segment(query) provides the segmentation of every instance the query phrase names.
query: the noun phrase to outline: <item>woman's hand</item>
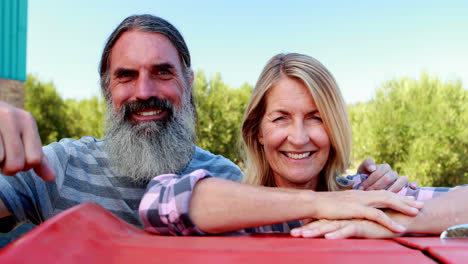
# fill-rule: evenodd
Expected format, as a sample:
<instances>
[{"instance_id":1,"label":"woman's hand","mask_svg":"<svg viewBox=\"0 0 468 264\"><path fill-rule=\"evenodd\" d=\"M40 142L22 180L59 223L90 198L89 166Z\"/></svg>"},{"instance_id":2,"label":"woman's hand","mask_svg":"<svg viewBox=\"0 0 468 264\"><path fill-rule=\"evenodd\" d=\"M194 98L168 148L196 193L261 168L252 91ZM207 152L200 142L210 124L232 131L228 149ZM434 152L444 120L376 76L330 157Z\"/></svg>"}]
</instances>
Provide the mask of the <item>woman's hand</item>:
<instances>
[{"instance_id":1,"label":"woman's hand","mask_svg":"<svg viewBox=\"0 0 468 264\"><path fill-rule=\"evenodd\" d=\"M350 191L326 192L315 192L314 195L317 195L313 217L316 219L341 220L356 219L366 219L380 224L394 232L401 233L405 231L406 228L394 221L381 210L387 208L397 211L409 216L416 216L423 207L423 203L419 201L415 201L413 197L400 196L394 193L382 190L378 191L368 191L348 190Z\"/></svg>"},{"instance_id":2,"label":"woman's hand","mask_svg":"<svg viewBox=\"0 0 468 264\"><path fill-rule=\"evenodd\" d=\"M399 233L393 232L383 226L368 220L354 219L352 220L319 220L291 230L290 234L295 237L313 238L314 237L324 237L328 239L341 239L354 237L357 238L389 238L402 235Z\"/></svg>"}]
</instances>

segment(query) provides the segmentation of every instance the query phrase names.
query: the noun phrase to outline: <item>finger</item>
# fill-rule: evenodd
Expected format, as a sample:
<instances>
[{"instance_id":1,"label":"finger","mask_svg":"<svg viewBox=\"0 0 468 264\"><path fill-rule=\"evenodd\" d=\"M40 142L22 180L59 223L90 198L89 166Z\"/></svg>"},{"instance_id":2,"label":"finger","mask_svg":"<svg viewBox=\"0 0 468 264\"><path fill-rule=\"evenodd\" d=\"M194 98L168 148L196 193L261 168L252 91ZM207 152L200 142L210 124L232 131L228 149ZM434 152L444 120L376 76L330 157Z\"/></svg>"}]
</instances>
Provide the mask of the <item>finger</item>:
<instances>
[{"instance_id":1,"label":"finger","mask_svg":"<svg viewBox=\"0 0 468 264\"><path fill-rule=\"evenodd\" d=\"M36 123L32 115L26 112L22 123L22 127L21 131L23 131L22 136L22 140L24 145L25 155L25 166L24 170L28 170L37 166L40 164L43 158L42 143L38 131Z\"/></svg>"},{"instance_id":2,"label":"finger","mask_svg":"<svg viewBox=\"0 0 468 264\"><path fill-rule=\"evenodd\" d=\"M378 165L376 170L370 174L368 178L361 184L359 189L364 190L375 190L375 188L374 187L370 188L372 186L380 179L392 171L390 166L387 164L381 164L379 165ZM385 186L384 187L388 186L388 184Z\"/></svg>"},{"instance_id":3,"label":"finger","mask_svg":"<svg viewBox=\"0 0 468 264\"><path fill-rule=\"evenodd\" d=\"M354 237L362 237L361 233L362 229L359 225L355 224L352 223L332 232L326 234L323 236L327 239L342 239Z\"/></svg>"},{"instance_id":4,"label":"finger","mask_svg":"<svg viewBox=\"0 0 468 264\"><path fill-rule=\"evenodd\" d=\"M372 208L365 208L367 209L363 214L364 218L378 223L384 226L394 232L398 233L402 233L406 231L406 228L398 223L394 221L382 211L378 209Z\"/></svg>"},{"instance_id":5,"label":"finger","mask_svg":"<svg viewBox=\"0 0 468 264\"><path fill-rule=\"evenodd\" d=\"M302 236L302 232L306 230L312 230L321 225L324 224L325 221L329 221L327 220L322 220L324 219L312 222L311 222L300 227L292 229L290 232L291 235L295 237L300 237Z\"/></svg>"},{"instance_id":6,"label":"finger","mask_svg":"<svg viewBox=\"0 0 468 264\"><path fill-rule=\"evenodd\" d=\"M370 158L367 158L362 162L358 168L357 173L360 174L369 174L376 170L376 166L374 160Z\"/></svg>"},{"instance_id":7,"label":"finger","mask_svg":"<svg viewBox=\"0 0 468 264\"><path fill-rule=\"evenodd\" d=\"M418 211L414 210L410 210L410 215L413 213L419 212L424 206L424 202L422 201L418 201L412 196L403 196L397 195L397 199L399 200L408 206L412 208L414 208L418 209ZM379 208L384 208L382 207L381 207Z\"/></svg>"},{"instance_id":8,"label":"finger","mask_svg":"<svg viewBox=\"0 0 468 264\"><path fill-rule=\"evenodd\" d=\"M418 182L414 181L409 184L410 188L414 190L418 188L419 186Z\"/></svg>"},{"instance_id":9,"label":"finger","mask_svg":"<svg viewBox=\"0 0 468 264\"><path fill-rule=\"evenodd\" d=\"M4 151L4 161L2 165L2 173L6 175L13 175L20 171L24 168L25 160L24 151L24 147L20 136L21 134L20 128L15 120L16 118L10 112L7 114L5 114L3 121L10 125L3 126L5 125L0 126L0 134L2 135Z\"/></svg>"},{"instance_id":10,"label":"finger","mask_svg":"<svg viewBox=\"0 0 468 264\"><path fill-rule=\"evenodd\" d=\"M388 171L379 178L377 179L375 183L368 187L366 190L383 190L389 188L397 179L398 181L398 173L390 169Z\"/></svg>"},{"instance_id":11,"label":"finger","mask_svg":"<svg viewBox=\"0 0 468 264\"><path fill-rule=\"evenodd\" d=\"M50 166L47 158L44 154L43 157L38 167L37 165L34 169L34 170L38 176L48 182L54 181L56 177L55 173Z\"/></svg>"},{"instance_id":12,"label":"finger","mask_svg":"<svg viewBox=\"0 0 468 264\"><path fill-rule=\"evenodd\" d=\"M423 201L419 201L415 200L415 197L411 196L405 196L410 199L406 200L404 200L405 203L410 206L419 209L417 210L421 210L424 206L424 202Z\"/></svg>"},{"instance_id":13,"label":"finger","mask_svg":"<svg viewBox=\"0 0 468 264\"><path fill-rule=\"evenodd\" d=\"M341 220L339 221L330 221L327 223L323 223L319 225L312 229L308 229L302 230L302 235L304 238L321 237L328 233L334 232L335 231L341 228L349 222L345 220Z\"/></svg>"},{"instance_id":14,"label":"finger","mask_svg":"<svg viewBox=\"0 0 468 264\"><path fill-rule=\"evenodd\" d=\"M393 195L397 195L395 197L401 201L405 204L410 207L415 208L419 210L423 208L424 204L424 202L422 201L418 201L412 196L403 196L395 194L391 194Z\"/></svg>"},{"instance_id":15,"label":"finger","mask_svg":"<svg viewBox=\"0 0 468 264\"><path fill-rule=\"evenodd\" d=\"M387 190L392 192L397 193L405 187L409 180L407 176L400 176Z\"/></svg>"},{"instance_id":16,"label":"finger","mask_svg":"<svg viewBox=\"0 0 468 264\"><path fill-rule=\"evenodd\" d=\"M414 216L418 214L423 205L423 203L419 201L415 201L412 199L404 196L400 196L396 194L390 192L384 191L376 191L382 193L388 197L380 196L372 203L374 208L389 208L407 215L410 216Z\"/></svg>"},{"instance_id":17,"label":"finger","mask_svg":"<svg viewBox=\"0 0 468 264\"><path fill-rule=\"evenodd\" d=\"M308 238L313 237L317 237L322 236L326 233L332 232L337 229L340 228L340 224L347 221L348 220L335 221L325 220L324 219L310 223L298 228L291 230L291 235L297 237L306 237Z\"/></svg>"}]
</instances>

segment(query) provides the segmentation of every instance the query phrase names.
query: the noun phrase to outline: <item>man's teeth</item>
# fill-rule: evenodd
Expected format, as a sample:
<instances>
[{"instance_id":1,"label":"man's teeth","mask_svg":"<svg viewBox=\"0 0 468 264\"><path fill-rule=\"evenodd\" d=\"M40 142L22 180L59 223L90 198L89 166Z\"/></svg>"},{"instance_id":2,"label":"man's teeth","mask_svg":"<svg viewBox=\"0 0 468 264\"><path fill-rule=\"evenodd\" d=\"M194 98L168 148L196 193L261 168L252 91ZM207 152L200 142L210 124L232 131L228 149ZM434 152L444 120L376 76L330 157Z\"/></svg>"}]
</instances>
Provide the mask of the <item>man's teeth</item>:
<instances>
[{"instance_id":1,"label":"man's teeth","mask_svg":"<svg viewBox=\"0 0 468 264\"><path fill-rule=\"evenodd\" d=\"M162 110L157 110L159 111L151 111L137 112L138 115L145 116L149 116L156 115L162 112Z\"/></svg>"},{"instance_id":2,"label":"man's teeth","mask_svg":"<svg viewBox=\"0 0 468 264\"><path fill-rule=\"evenodd\" d=\"M286 156L290 157L288 158L296 159L300 159L305 158L311 155L311 152L308 152L300 154L289 153L285 152Z\"/></svg>"}]
</instances>

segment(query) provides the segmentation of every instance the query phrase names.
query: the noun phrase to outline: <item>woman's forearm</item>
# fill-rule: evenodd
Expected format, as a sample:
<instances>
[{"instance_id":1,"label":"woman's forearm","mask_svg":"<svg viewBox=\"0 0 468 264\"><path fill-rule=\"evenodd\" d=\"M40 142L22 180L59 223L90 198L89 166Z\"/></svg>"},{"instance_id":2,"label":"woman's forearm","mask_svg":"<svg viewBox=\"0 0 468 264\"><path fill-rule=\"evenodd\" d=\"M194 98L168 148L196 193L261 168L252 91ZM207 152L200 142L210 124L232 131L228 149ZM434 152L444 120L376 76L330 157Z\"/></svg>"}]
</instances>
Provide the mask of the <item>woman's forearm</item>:
<instances>
[{"instance_id":1,"label":"woman's forearm","mask_svg":"<svg viewBox=\"0 0 468 264\"><path fill-rule=\"evenodd\" d=\"M315 192L308 190L264 187L233 182L215 178L206 178L197 183L192 193L189 208L189 215L195 225L205 233L220 233L290 221L292 220L311 219L366 219L378 222L390 229L397 232L403 232L402 227L392 220L380 210L375 208L391 208L410 215L416 215L419 211L414 207L421 207L417 203L406 197L399 196L393 193L385 191L354 191L328 192Z\"/></svg>"},{"instance_id":2,"label":"woman's forearm","mask_svg":"<svg viewBox=\"0 0 468 264\"><path fill-rule=\"evenodd\" d=\"M314 205L315 193L311 191L293 189L277 188L271 188L260 186L245 184L213 178L208 178L198 182L193 191L190 203L189 212L189 216L197 227L204 232L213 234L233 231L242 229L307 218L314 214Z\"/></svg>"}]
</instances>

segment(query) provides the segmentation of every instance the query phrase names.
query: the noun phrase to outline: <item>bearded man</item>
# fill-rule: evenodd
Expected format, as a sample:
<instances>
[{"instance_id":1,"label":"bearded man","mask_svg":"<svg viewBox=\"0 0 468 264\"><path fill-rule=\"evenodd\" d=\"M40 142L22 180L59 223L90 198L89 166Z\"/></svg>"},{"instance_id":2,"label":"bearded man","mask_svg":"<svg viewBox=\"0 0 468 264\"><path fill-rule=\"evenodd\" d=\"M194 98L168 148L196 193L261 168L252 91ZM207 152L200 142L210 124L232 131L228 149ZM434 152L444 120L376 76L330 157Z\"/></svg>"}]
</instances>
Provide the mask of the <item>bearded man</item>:
<instances>
[{"instance_id":1,"label":"bearded man","mask_svg":"<svg viewBox=\"0 0 468 264\"><path fill-rule=\"evenodd\" d=\"M66 139L42 147L34 118L27 112L0 101L0 168L4 176L0 176L0 231L10 231L17 223L28 222L38 224L64 210L83 202L95 202L129 223L142 227L138 214L139 203L150 179L161 174L161 196L170 206L164 206L162 216L171 215L176 210L188 211L188 208L176 208L182 206L188 207L192 191L200 178L193 181L168 177L167 174L187 175L199 169L208 171L221 182L212 182L215 190L219 184L232 186L232 190L222 193L238 202L237 208L252 206L251 201L242 199L241 191L250 192L254 186L238 185L228 185L234 181L241 181L242 171L228 159L201 149L194 145L196 121L196 111L192 95L193 73L188 49L179 31L164 19L150 15L129 16L116 28L107 41L101 59L100 68L101 88L108 105L106 134L102 140L91 137L84 137L78 140ZM375 166L370 158L361 165L359 173L372 172L367 183L371 189L382 189L394 180L395 191L400 190L408 181L406 177L400 177L386 165ZM279 192L260 188L254 193L269 203L281 202L284 208L292 208L291 203L279 196ZM229 197L220 197L217 192L208 191L206 199L223 201ZM183 216L181 221L190 222L189 216Z\"/></svg>"},{"instance_id":2,"label":"bearded man","mask_svg":"<svg viewBox=\"0 0 468 264\"><path fill-rule=\"evenodd\" d=\"M28 221L37 224L68 208L83 202L95 202L131 224L141 226L138 214L138 205L149 180L155 176L166 173L189 173L200 168L208 170L219 177L240 182L242 173L236 165L222 156L216 156L194 145L196 113L192 96L193 73L188 49L179 31L164 19L148 15L130 16L122 22L109 37L102 55L100 67L101 87L108 106L105 138L100 140L87 136L78 140L65 139L42 148L34 120L29 113L2 103L2 123L0 149L7 155L0 155L2 173L14 177L0 177L0 218L11 215L8 228L2 221L2 230L10 230L15 224ZM18 132L10 131L2 124L11 124L8 128L16 128ZM50 182L45 182L37 175Z\"/></svg>"}]
</instances>

